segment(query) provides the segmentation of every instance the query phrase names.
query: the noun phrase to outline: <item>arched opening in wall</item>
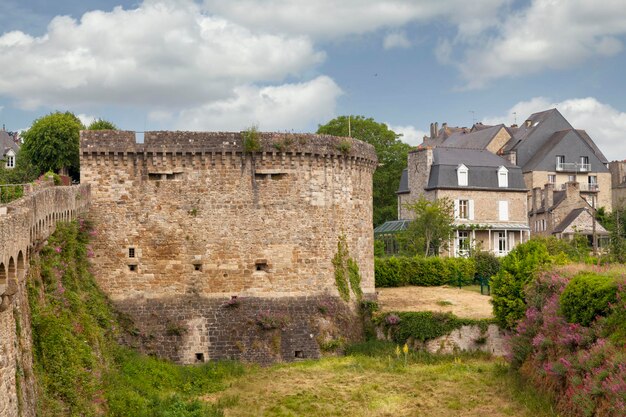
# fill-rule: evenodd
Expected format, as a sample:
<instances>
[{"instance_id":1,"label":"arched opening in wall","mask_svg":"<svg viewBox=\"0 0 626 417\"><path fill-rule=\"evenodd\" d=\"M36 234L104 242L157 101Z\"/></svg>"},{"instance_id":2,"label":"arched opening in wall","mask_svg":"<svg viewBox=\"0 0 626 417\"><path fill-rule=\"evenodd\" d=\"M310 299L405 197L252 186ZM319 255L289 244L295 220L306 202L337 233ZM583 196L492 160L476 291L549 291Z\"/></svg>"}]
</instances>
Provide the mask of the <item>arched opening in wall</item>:
<instances>
[{"instance_id":1,"label":"arched opening in wall","mask_svg":"<svg viewBox=\"0 0 626 417\"><path fill-rule=\"evenodd\" d=\"M8 267L7 285L8 285L13 282L13 283L16 282L16 271L15 262L13 257L12 256L9 260Z\"/></svg>"},{"instance_id":2,"label":"arched opening in wall","mask_svg":"<svg viewBox=\"0 0 626 417\"><path fill-rule=\"evenodd\" d=\"M0 263L0 295L4 294L7 284L7 279L5 265L2 263Z\"/></svg>"},{"instance_id":3,"label":"arched opening in wall","mask_svg":"<svg viewBox=\"0 0 626 417\"><path fill-rule=\"evenodd\" d=\"M22 251L19 251L17 259L17 276L18 280L20 280L24 277L25 267L25 261L24 256Z\"/></svg>"}]
</instances>

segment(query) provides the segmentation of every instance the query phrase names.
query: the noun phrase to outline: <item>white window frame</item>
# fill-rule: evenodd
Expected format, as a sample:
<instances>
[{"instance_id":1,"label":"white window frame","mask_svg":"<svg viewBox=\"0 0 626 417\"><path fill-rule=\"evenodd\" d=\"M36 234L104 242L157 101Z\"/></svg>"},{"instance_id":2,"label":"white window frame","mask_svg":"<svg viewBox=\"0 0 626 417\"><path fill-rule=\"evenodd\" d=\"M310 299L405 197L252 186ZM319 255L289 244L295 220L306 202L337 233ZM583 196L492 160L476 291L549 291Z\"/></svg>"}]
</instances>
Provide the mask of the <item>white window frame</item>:
<instances>
[{"instance_id":1,"label":"white window frame","mask_svg":"<svg viewBox=\"0 0 626 417\"><path fill-rule=\"evenodd\" d=\"M6 168L11 169L13 169L15 166L15 153L11 149L7 152L6 157Z\"/></svg>"},{"instance_id":2,"label":"white window frame","mask_svg":"<svg viewBox=\"0 0 626 417\"><path fill-rule=\"evenodd\" d=\"M471 246L471 242L470 238L469 231L465 231L457 230L457 256L468 256Z\"/></svg>"},{"instance_id":3,"label":"white window frame","mask_svg":"<svg viewBox=\"0 0 626 417\"><path fill-rule=\"evenodd\" d=\"M557 183L556 182L556 174L548 174L548 183L553 184Z\"/></svg>"},{"instance_id":4,"label":"white window frame","mask_svg":"<svg viewBox=\"0 0 626 417\"><path fill-rule=\"evenodd\" d=\"M461 186L468 186L468 179L469 175L467 166L463 165L465 164L460 164L457 168L457 175L458 185Z\"/></svg>"},{"instance_id":5,"label":"white window frame","mask_svg":"<svg viewBox=\"0 0 626 417\"><path fill-rule=\"evenodd\" d=\"M498 254L503 255L507 254L508 252L508 246L507 235L506 231L498 231L496 234L496 250Z\"/></svg>"},{"instance_id":6,"label":"white window frame","mask_svg":"<svg viewBox=\"0 0 626 417\"><path fill-rule=\"evenodd\" d=\"M459 199L454 201L454 218L461 220L474 220L474 201L469 199Z\"/></svg>"},{"instance_id":7,"label":"white window frame","mask_svg":"<svg viewBox=\"0 0 626 417\"><path fill-rule=\"evenodd\" d=\"M498 201L498 215L499 221L508 221L509 219L509 204L508 200L502 200Z\"/></svg>"},{"instance_id":8,"label":"white window frame","mask_svg":"<svg viewBox=\"0 0 626 417\"><path fill-rule=\"evenodd\" d=\"M498 186L501 187L508 187L508 170L505 166L500 166L498 170Z\"/></svg>"}]
</instances>

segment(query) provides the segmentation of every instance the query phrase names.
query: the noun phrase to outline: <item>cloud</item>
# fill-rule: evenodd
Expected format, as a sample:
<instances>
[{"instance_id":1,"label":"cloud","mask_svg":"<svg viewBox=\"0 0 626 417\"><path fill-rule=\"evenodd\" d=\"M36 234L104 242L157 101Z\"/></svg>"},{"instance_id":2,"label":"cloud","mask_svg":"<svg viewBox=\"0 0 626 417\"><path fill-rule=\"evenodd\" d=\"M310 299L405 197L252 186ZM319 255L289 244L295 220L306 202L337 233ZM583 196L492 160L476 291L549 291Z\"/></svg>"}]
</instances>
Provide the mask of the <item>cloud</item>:
<instances>
[{"instance_id":1,"label":"cloud","mask_svg":"<svg viewBox=\"0 0 626 417\"><path fill-rule=\"evenodd\" d=\"M522 76L549 70L562 70L599 58L616 55L623 50L623 41L626 34L626 17L623 0L611 0L603 1L601 6L595 2L584 0L533 0L528 7L509 14L490 35L482 34L478 37L458 37L455 44L463 48L464 52L457 64L467 88L480 88L492 81L500 78Z\"/></svg>"},{"instance_id":2,"label":"cloud","mask_svg":"<svg viewBox=\"0 0 626 417\"><path fill-rule=\"evenodd\" d=\"M311 41L305 37L256 32L221 17L209 14L191 0L146 0L135 9L129 10L117 7L110 12L92 11L84 14L79 21L66 16L57 16L52 20L43 36L33 37L18 30L0 35L0 57L11 65L0 65L0 94L13 98L22 109L34 109L44 104L51 107L91 104L107 104L168 107L175 108L233 97L234 89L247 84L275 84L291 76L298 77L324 60L325 54L315 49Z\"/></svg>"},{"instance_id":3,"label":"cloud","mask_svg":"<svg viewBox=\"0 0 626 417\"><path fill-rule=\"evenodd\" d=\"M83 125L87 127L97 119L96 117L92 115L88 115L84 114L81 113L76 115L83 124Z\"/></svg>"},{"instance_id":4,"label":"cloud","mask_svg":"<svg viewBox=\"0 0 626 417\"><path fill-rule=\"evenodd\" d=\"M393 125L387 124L388 128L398 134L402 134L401 141L410 145L415 146L419 145L423 142L423 138L426 134L426 132L417 129L411 125L402 126L398 125Z\"/></svg>"},{"instance_id":5,"label":"cloud","mask_svg":"<svg viewBox=\"0 0 626 417\"><path fill-rule=\"evenodd\" d=\"M310 81L266 87L260 87L252 85L237 87L235 91L235 97L205 104L201 106L184 110L177 115L176 126L182 130L230 130L239 131L257 124L260 130L269 131L302 130L326 121L334 116L336 100L342 94L341 90L331 78L324 76L320 76Z\"/></svg>"},{"instance_id":6,"label":"cloud","mask_svg":"<svg viewBox=\"0 0 626 417\"><path fill-rule=\"evenodd\" d=\"M391 32L384 37L383 44L384 49L403 48L405 49L410 47L411 43L404 32Z\"/></svg>"},{"instance_id":7,"label":"cloud","mask_svg":"<svg viewBox=\"0 0 626 417\"><path fill-rule=\"evenodd\" d=\"M554 102L544 97L535 97L530 100L516 103L505 115L485 118L483 123L490 124L504 123L508 124L512 123L512 113L517 111L517 120L520 124L532 113L552 108L557 108L574 128L586 130L594 141L609 160L626 159L626 141L624 141L624 132L626 132L626 112L621 111L592 97L570 99L559 102Z\"/></svg>"},{"instance_id":8,"label":"cloud","mask_svg":"<svg viewBox=\"0 0 626 417\"><path fill-rule=\"evenodd\" d=\"M273 33L305 34L315 39L334 39L348 35L358 35L386 28L398 28L410 22L427 22L437 19L457 26L460 33L467 35L479 32L492 25L499 10L509 0L478 0L471 2L464 0L416 0L412 1L398 0L346 0L338 2L334 0L228 0L204 0L205 9L248 27L258 28Z\"/></svg>"}]
</instances>

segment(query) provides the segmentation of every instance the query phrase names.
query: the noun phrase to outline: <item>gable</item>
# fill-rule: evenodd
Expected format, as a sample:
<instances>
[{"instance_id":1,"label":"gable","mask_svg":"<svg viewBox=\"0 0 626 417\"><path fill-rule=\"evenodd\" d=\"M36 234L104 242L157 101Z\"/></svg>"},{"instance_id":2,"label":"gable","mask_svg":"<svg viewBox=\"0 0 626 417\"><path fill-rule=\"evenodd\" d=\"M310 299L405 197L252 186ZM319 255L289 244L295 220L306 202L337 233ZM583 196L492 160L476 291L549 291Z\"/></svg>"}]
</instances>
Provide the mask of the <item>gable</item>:
<instances>
[{"instance_id":1,"label":"gable","mask_svg":"<svg viewBox=\"0 0 626 417\"><path fill-rule=\"evenodd\" d=\"M540 148L534 156L527 164L523 166L523 172L538 171L556 171L556 155L564 156L565 164L574 163L579 163L581 155L589 158L590 168L587 172L608 172L608 169L585 140L578 135L575 130L572 129L567 131L557 132Z\"/></svg>"}]
</instances>

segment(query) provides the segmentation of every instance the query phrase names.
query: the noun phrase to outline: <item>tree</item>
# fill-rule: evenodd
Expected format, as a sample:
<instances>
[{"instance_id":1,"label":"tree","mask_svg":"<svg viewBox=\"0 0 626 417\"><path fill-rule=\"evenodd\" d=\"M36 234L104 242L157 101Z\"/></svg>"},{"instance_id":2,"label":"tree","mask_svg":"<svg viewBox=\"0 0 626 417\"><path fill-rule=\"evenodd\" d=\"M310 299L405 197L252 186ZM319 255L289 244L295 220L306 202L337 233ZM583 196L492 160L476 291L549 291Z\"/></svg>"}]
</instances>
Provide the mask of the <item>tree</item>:
<instances>
[{"instance_id":1,"label":"tree","mask_svg":"<svg viewBox=\"0 0 626 417\"><path fill-rule=\"evenodd\" d=\"M30 129L22 134L24 141L21 151L38 170L40 174L52 170L64 175L71 174L76 178L79 171L79 131L85 128L81 121L73 114L69 112L62 113L57 111L34 121Z\"/></svg>"},{"instance_id":2,"label":"tree","mask_svg":"<svg viewBox=\"0 0 626 417\"><path fill-rule=\"evenodd\" d=\"M318 127L317 133L345 137L350 136L373 145L377 154L379 166L376 170L373 177L373 209L374 227L388 220L393 220L397 218L397 198L396 194L403 169L406 168L408 151L412 148L399 140L401 135L395 133L382 123L378 123L371 118L366 118L362 116L340 116Z\"/></svg>"},{"instance_id":3,"label":"tree","mask_svg":"<svg viewBox=\"0 0 626 417\"><path fill-rule=\"evenodd\" d=\"M10 169L4 167L4 163L0 168L0 184L21 184L31 182L36 179L39 175L38 169L32 165L31 161L27 158L26 158L22 152L18 152L16 156L16 163L14 168Z\"/></svg>"},{"instance_id":4,"label":"tree","mask_svg":"<svg viewBox=\"0 0 626 417\"><path fill-rule=\"evenodd\" d=\"M427 200L423 195L417 200L404 206L414 214L414 220L410 222L406 230L400 233L398 237L399 243L403 251L409 254L437 255L443 250L447 249L448 241L450 235L454 230L452 224L454 220L454 205L453 201L447 198L441 198L434 201Z\"/></svg>"},{"instance_id":5,"label":"tree","mask_svg":"<svg viewBox=\"0 0 626 417\"><path fill-rule=\"evenodd\" d=\"M113 123L106 120L102 119L99 118L91 123L87 128L87 130L118 130L118 127L114 124Z\"/></svg>"}]
</instances>

